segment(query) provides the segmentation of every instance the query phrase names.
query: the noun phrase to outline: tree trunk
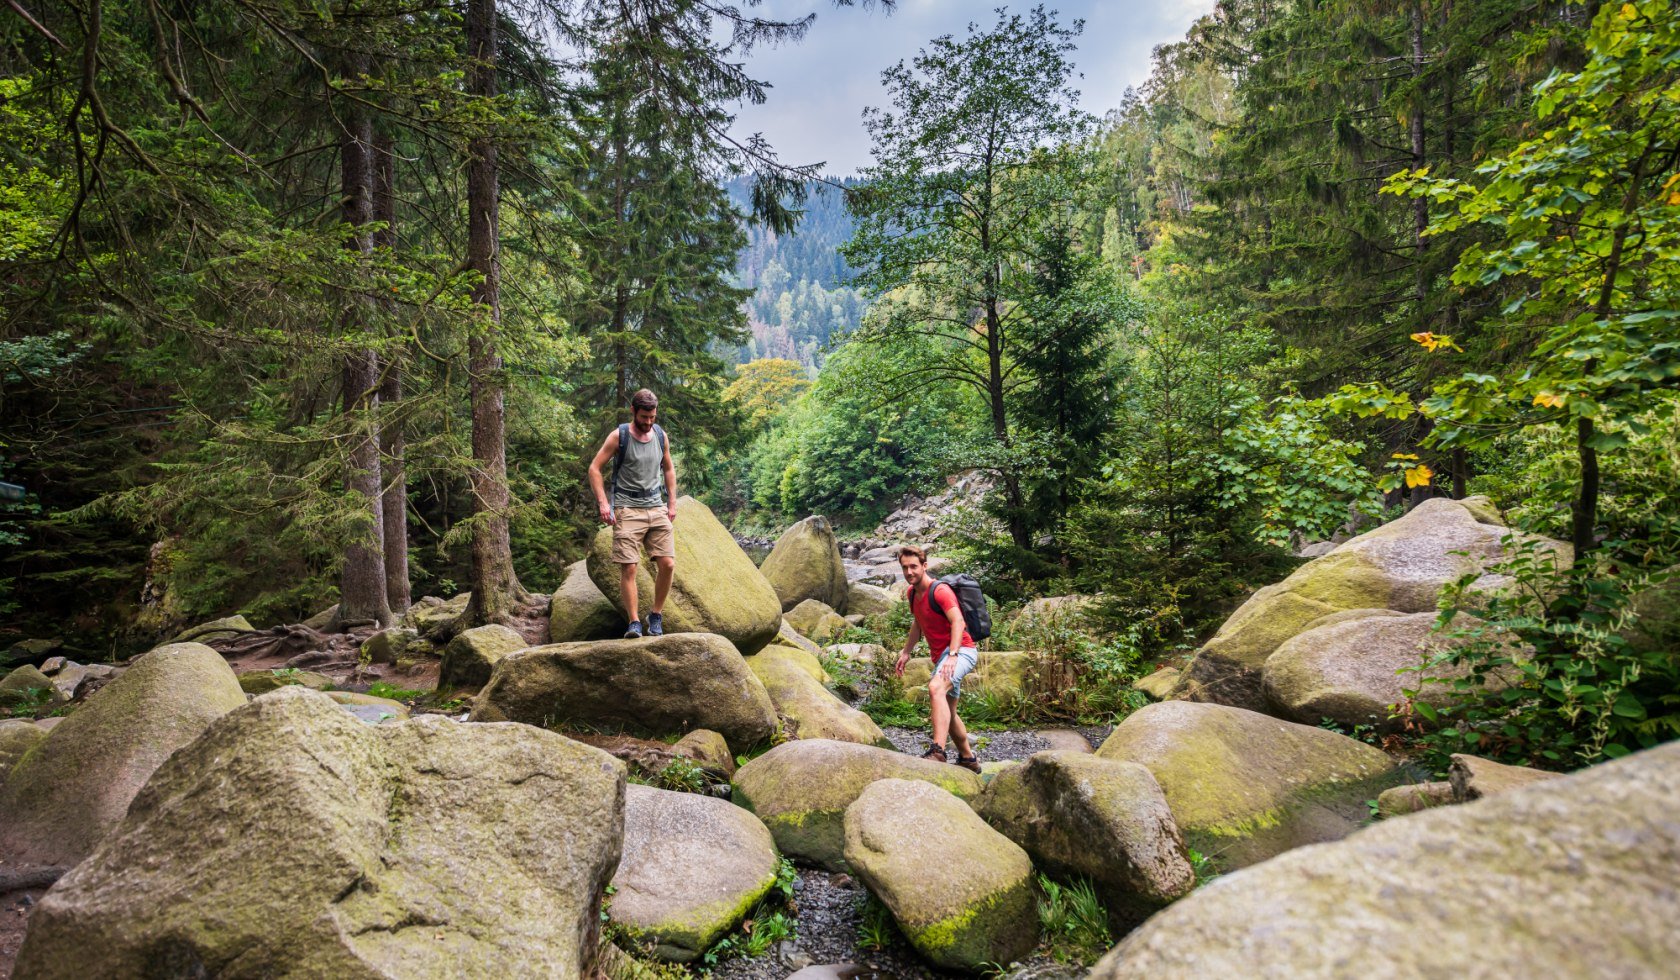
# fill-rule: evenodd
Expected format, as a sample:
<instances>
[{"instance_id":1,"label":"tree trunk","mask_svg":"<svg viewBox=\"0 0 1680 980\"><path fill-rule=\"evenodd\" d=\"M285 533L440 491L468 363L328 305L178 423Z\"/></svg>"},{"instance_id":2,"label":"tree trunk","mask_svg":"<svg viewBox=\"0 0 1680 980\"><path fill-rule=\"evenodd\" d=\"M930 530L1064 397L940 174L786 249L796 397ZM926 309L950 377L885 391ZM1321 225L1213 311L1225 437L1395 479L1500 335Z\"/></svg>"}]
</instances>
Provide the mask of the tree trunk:
<instances>
[{"instance_id":1,"label":"tree trunk","mask_svg":"<svg viewBox=\"0 0 1680 980\"><path fill-rule=\"evenodd\" d=\"M1410 114L1410 143L1412 167L1418 169L1424 166L1425 154L1422 79L1425 64L1424 45L1424 19L1421 0L1412 0L1410 7L1411 75L1413 80L1412 107ZM1413 203L1414 238L1415 244L1414 260L1416 264L1415 287L1416 318L1420 328L1427 327L1426 304L1429 281L1425 261L1427 252L1428 202L1424 197L1416 197Z\"/></svg>"},{"instance_id":2,"label":"tree trunk","mask_svg":"<svg viewBox=\"0 0 1680 980\"><path fill-rule=\"evenodd\" d=\"M498 167L495 137L484 133L470 140L467 159L468 267L482 276L472 299L483 306L485 323L472 331L468 346L472 417L471 434L475 465L471 479L475 523L471 543L471 600L459 623L460 627L506 621L526 596L513 569L508 521L511 498L506 475L505 418L502 364L497 348L499 326ZM495 0L468 0L465 28L469 60L468 89L470 94L486 101L496 96L497 16Z\"/></svg>"},{"instance_id":3,"label":"tree trunk","mask_svg":"<svg viewBox=\"0 0 1680 980\"><path fill-rule=\"evenodd\" d=\"M1581 471L1581 483L1578 497L1573 506L1572 542L1577 561L1596 546L1595 532L1600 480L1597 451L1591 444L1595 434L1595 424L1589 416L1577 420L1576 430L1578 459ZM1618 274L1629 228L1632 223L1631 213L1637 201L1647 163L1656 146L1650 143L1634 165L1622 206L1623 221L1614 232L1610 252L1605 261L1605 277L1595 309L1595 316L1601 320L1609 316L1613 305L1615 281ZM1596 360L1587 360L1582 372L1589 377L1596 369Z\"/></svg>"},{"instance_id":4,"label":"tree trunk","mask_svg":"<svg viewBox=\"0 0 1680 980\"><path fill-rule=\"evenodd\" d=\"M373 349L360 348L347 355L342 371L344 407L353 431L345 484L358 502L366 502L345 552L337 617L339 624L372 621L385 628L394 622L387 595L383 548L382 484L377 425L379 403L377 358ZM365 108L349 100L340 109L344 123L340 141L342 214L352 233L345 246L364 257L371 251L371 239L365 228L372 220L372 176L371 123ZM368 327L358 308L364 301L353 294L348 296L341 326L347 338ZM351 63L352 74L366 68Z\"/></svg>"},{"instance_id":5,"label":"tree trunk","mask_svg":"<svg viewBox=\"0 0 1680 980\"><path fill-rule=\"evenodd\" d=\"M385 484L382 496L384 562L387 598L392 612L400 614L408 609L411 599L408 559L407 516L407 492L405 470L405 435L400 421L390 414L402 397L401 352L393 347L383 363L379 395L384 416L380 437ZM395 249L394 148L390 136L380 134L374 141L373 218L384 226L373 235L374 248Z\"/></svg>"}]
</instances>

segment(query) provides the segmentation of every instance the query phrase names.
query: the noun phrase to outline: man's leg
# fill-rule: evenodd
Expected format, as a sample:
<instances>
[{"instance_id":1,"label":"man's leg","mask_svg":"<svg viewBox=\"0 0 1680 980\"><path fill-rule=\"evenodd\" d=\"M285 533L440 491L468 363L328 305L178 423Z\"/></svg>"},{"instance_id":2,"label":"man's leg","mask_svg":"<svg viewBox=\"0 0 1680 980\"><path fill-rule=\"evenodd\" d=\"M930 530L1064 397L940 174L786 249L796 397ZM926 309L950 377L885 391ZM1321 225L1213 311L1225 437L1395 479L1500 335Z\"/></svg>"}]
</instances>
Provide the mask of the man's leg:
<instances>
[{"instance_id":1,"label":"man's leg","mask_svg":"<svg viewBox=\"0 0 1680 980\"><path fill-rule=\"evenodd\" d=\"M622 563L619 565L621 572L621 590L624 597L627 617L628 621L633 623L639 621L638 608L638 592L637 577L638 563Z\"/></svg>"},{"instance_id":2,"label":"man's leg","mask_svg":"<svg viewBox=\"0 0 1680 980\"><path fill-rule=\"evenodd\" d=\"M949 681L935 668L933 676L929 683L931 724L932 724L932 744L942 750L946 743L954 713L950 702L947 696L951 686Z\"/></svg>"},{"instance_id":3,"label":"man's leg","mask_svg":"<svg viewBox=\"0 0 1680 980\"><path fill-rule=\"evenodd\" d=\"M650 611L655 614L661 614L674 577L674 557L663 556L656 559L657 568L656 573L654 602Z\"/></svg>"},{"instance_id":4,"label":"man's leg","mask_svg":"<svg viewBox=\"0 0 1680 980\"><path fill-rule=\"evenodd\" d=\"M971 758L975 755L969 740L967 729L955 710L955 702L947 700L950 706L950 730L959 758Z\"/></svg>"}]
</instances>

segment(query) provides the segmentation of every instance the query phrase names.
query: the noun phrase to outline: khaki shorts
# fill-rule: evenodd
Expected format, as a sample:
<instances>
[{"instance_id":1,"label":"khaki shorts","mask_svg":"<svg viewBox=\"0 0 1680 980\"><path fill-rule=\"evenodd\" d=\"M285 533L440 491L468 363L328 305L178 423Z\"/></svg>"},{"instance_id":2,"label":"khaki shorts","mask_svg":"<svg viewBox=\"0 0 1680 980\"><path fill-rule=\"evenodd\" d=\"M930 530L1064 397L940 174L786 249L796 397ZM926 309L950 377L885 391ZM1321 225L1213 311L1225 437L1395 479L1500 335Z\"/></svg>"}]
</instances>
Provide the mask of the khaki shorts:
<instances>
[{"instance_id":1,"label":"khaki shorts","mask_svg":"<svg viewBox=\"0 0 1680 980\"><path fill-rule=\"evenodd\" d=\"M644 543L649 557L674 557L674 529L667 510L663 507L649 508L620 508L616 510L617 523L613 527L612 561L618 564L637 564L640 560L640 551Z\"/></svg>"}]
</instances>

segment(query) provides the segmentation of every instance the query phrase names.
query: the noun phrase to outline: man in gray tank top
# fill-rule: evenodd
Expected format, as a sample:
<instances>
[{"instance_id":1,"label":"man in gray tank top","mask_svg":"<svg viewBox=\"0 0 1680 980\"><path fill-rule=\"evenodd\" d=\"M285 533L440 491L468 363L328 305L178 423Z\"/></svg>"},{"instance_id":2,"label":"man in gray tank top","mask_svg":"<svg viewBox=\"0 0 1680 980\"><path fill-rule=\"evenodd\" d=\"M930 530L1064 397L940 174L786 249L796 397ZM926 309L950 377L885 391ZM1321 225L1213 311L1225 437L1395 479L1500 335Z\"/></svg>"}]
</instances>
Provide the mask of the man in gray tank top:
<instances>
[{"instance_id":1,"label":"man in gray tank top","mask_svg":"<svg viewBox=\"0 0 1680 980\"><path fill-rule=\"evenodd\" d=\"M631 399L633 422L618 426L603 443L587 469L602 521L613 527L612 559L620 568L622 594L628 621L625 638L643 637L643 627L638 614L637 570L643 545L656 564L654 600L647 619L647 636L663 635L662 612L672 581L675 561L674 526L676 515L676 477L666 433L656 424L658 399L651 391L642 388ZM609 459L615 460L610 499L603 479L602 468Z\"/></svg>"}]
</instances>

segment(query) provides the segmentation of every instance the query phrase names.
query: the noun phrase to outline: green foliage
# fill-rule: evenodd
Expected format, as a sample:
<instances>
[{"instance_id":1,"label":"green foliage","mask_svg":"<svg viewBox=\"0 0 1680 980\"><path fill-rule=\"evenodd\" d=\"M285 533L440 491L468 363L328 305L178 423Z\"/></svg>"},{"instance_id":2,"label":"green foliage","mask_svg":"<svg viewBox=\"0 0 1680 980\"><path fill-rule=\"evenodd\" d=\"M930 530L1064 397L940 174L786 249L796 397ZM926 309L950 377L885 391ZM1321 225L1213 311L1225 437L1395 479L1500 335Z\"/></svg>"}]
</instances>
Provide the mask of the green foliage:
<instances>
[{"instance_id":1,"label":"green foliage","mask_svg":"<svg viewBox=\"0 0 1680 980\"><path fill-rule=\"evenodd\" d=\"M1217 871L1215 862L1208 856L1191 847L1187 852L1188 859L1192 867L1195 878L1195 887L1199 888L1209 883L1219 877L1221 873Z\"/></svg>"},{"instance_id":2,"label":"green foliage","mask_svg":"<svg viewBox=\"0 0 1680 980\"><path fill-rule=\"evenodd\" d=\"M797 938L797 924L791 910L797 871L789 860L779 859L775 884L743 922L738 932L727 935L702 955L701 962L708 968L731 956L762 957L778 942Z\"/></svg>"},{"instance_id":3,"label":"green foliage","mask_svg":"<svg viewBox=\"0 0 1680 980\"><path fill-rule=\"evenodd\" d=\"M1095 886L1087 879L1077 877L1065 885L1041 873L1037 878L1039 895L1037 905L1042 941L1048 948L1050 955L1059 962L1087 966L1105 954L1114 942L1108 922L1108 913L1097 894Z\"/></svg>"},{"instance_id":4,"label":"green foliage","mask_svg":"<svg viewBox=\"0 0 1680 980\"><path fill-rule=\"evenodd\" d=\"M1130 685L1149 670L1140 638L1144 625L1132 622L1116 633L1104 634L1085 610L1065 607L1015 622L993 640L1032 654L1026 697L1018 710L1034 721L1069 720L1114 721L1147 704L1147 697Z\"/></svg>"},{"instance_id":5,"label":"green foliage","mask_svg":"<svg viewBox=\"0 0 1680 980\"><path fill-rule=\"evenodd\" d=\"M885 949L892 944L898 933L896 923L886 905L866 889L860 901L860 917L857 930L856 942L860 949L877 951Z\"/></svg>"},{"instance_id":6,"label":"green foliage","mask_svg":"<svg viewBox=\"0 0 1680 980\"><path fill-rule=\"evenodd\" d=\"M52 685L38 686L5 692L3 710L8 717L35 718L57 699L57 691Z\"/></svg>"},{"instance_id":7,"label":"green foliage","mask_svg":"<svg viewBox=\"0 0 1680 980\"><path fill-rule=\"evenodd\" d=\"M383 681L378 681L370 685L367 693L372 696L408 703L430 696L433 692L425 690L401 688Z\"/></svg>"}]
</instances>

